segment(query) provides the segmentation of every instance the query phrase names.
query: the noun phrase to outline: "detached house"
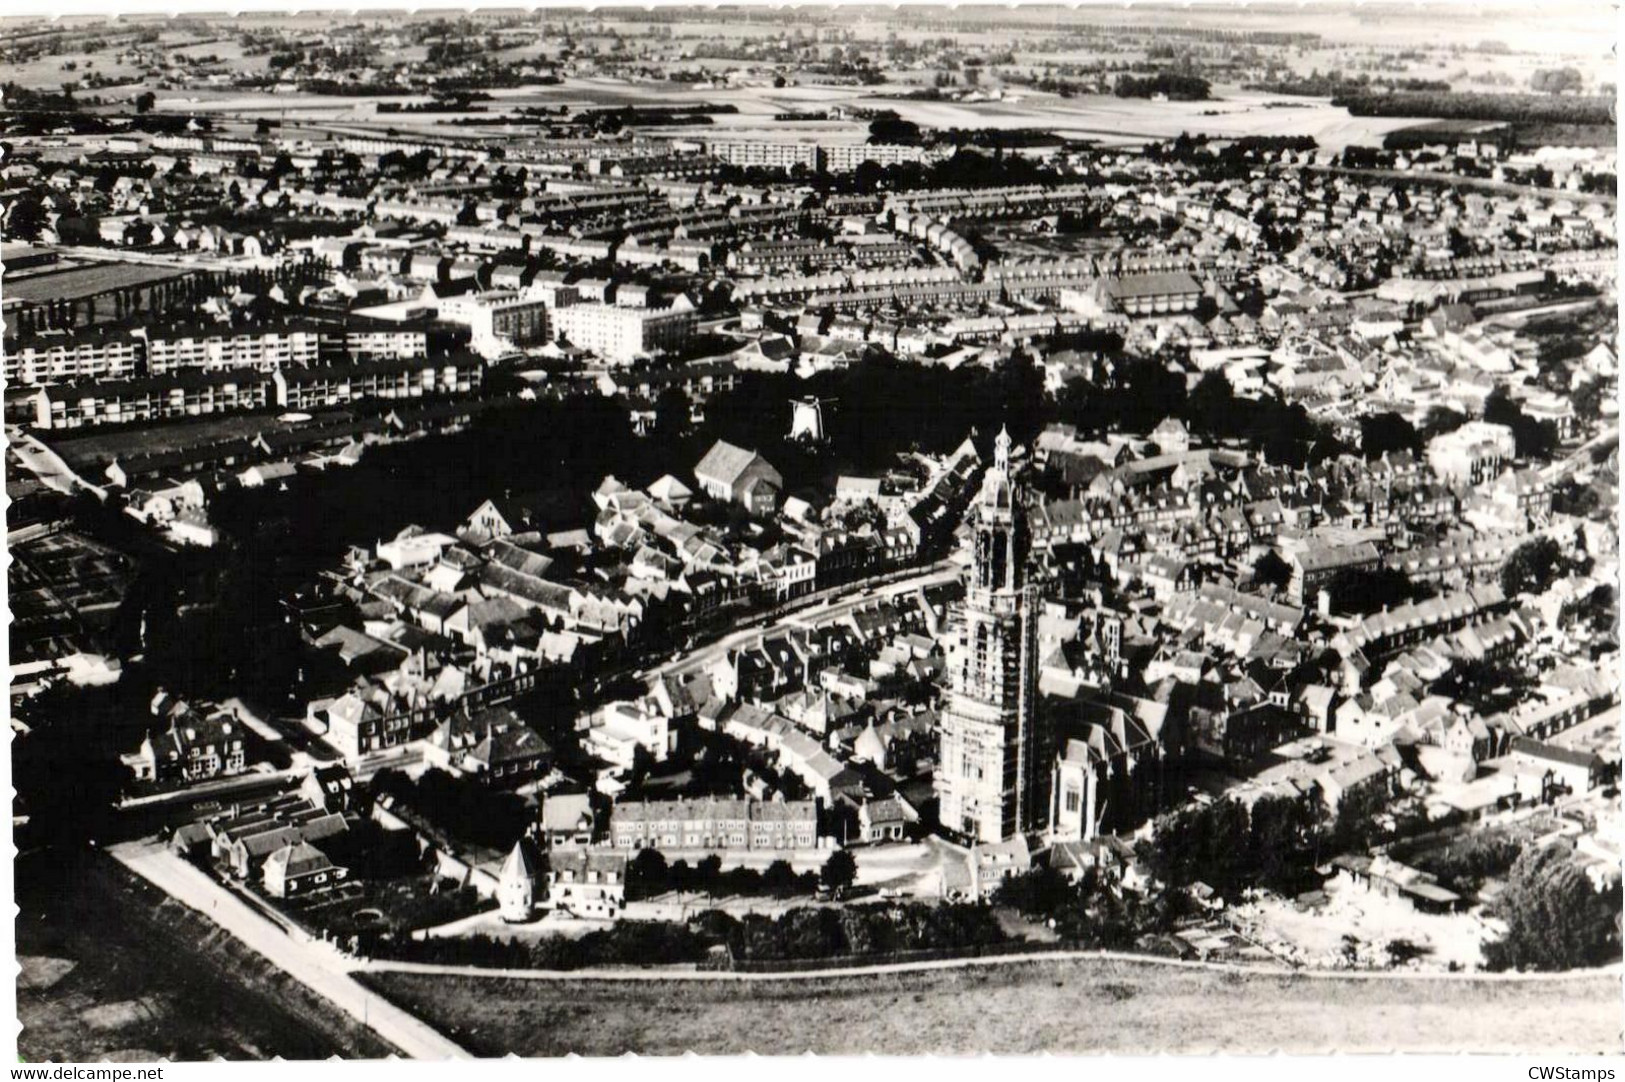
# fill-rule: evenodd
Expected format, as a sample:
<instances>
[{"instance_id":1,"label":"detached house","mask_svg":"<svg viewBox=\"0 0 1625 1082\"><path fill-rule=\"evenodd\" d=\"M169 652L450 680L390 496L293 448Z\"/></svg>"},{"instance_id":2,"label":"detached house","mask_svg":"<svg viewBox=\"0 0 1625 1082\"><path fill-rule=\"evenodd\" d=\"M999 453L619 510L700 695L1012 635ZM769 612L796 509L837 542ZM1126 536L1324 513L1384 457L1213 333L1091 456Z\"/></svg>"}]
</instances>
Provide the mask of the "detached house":
<instances>
[{"instance_id":1,"label":"detached house","mask_svg":"<svg viewBox=\"0 0 1625 1082\"><path fill-rule=\"evenodd\" d=\"M182 702L169 711L167 728L148 735L137 752L124 760L139 780L165 783L193 783L242 773L246 768L244 728L235 716L225 710L206 717Z\"/></svg>"},{"instance_id":2,"label":"detached house","mask_svg":"<svg viewBox=\"0 0 1625 1082\"><path fill-rule=\"evenodd\" d=\"M715 500L740 504L753 514L760 515L772 514L777 509L784 482L782 475L758 453L718 440L695 468L695 476L702 491Z\"/></svg>"}]
</instances>

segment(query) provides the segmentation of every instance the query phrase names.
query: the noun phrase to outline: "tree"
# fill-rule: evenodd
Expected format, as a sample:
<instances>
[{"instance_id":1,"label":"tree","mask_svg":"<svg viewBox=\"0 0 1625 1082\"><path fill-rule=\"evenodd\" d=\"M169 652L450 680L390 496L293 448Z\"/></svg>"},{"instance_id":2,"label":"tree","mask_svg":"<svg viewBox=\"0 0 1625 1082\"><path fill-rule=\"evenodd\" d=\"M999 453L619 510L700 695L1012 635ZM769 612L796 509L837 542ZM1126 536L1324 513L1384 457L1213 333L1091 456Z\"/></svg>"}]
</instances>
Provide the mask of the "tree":
<instances>
[{"instance_id":1,"label":"tree","mask_svg":"<svg viewBox=\"0 0 1625 1082\"><path fill-rule=\"evenodd\" d=\"M873 160L864 160L855 168L853 176L853 184L856 192L862 194L872 194L877 191L885 176L885 168Z\"/></svg>"},{"instance_id":2,"label":"tree","mask_svg":"<svg viewBox=\"0 0 1625 1082\"><path fill-rule=\"evenodd\" d=\"M1422 423L1419 433L1420 440L1425 443L1440 435L1448 434L1462 427L1469 420L1464 413L1444 406L1433 406L1428 411Z\"/></svg>"},{"instance_id":3,"label":"tree","mask_svg":"<svg viewBox=\"0 0 1625 1082\"><path fill-rule=\"evenodd\" d=\"M1380 785L1368 785L1346 791L1339 801L1332 825L1331 845L1338 852L1352 852L1368 850L1378 833L1378 825L1375 820L1390 799L1390 793Z\"/></svg>"},{"instance_id":4,"label":"tree","mask_svg":"<svg viewBox=\"0 0 1625 1082\"><path fill-rule=\"evenodd\" d=\"M917 123L895 117L880 117L870 123L868 142L872 144L918 144L920 140L920 129Z\"/></svg>"},{"instance_id":5,"label":"tree","mask_svg":"<svg viewBox=\"0 0 1625 1082\"><path fill-rule=\"evenodd\" d=\"M1583 87L1583 79L1579 71L1571 66L1554 69L1541 69L1534 72L1530 79L1530 86L1533 91L1552 95L1559 95L1569 92L1577 92Z\"/></svg>"},{"instance_id":6,"label":"tree","mask_svg":"<svg viewBox=\"0 0 1625 1082\"><path fill-rule=\"evenodd\" d=\"M819 872L819 883L832 890L844 890L851 887L856 877L857 867L855 859L848 850L836 850L826 861Z\"/></svg>"},{"instance_id":7,"label":"tree","mask_svg":"<svg viewBox=\"0 0 1625 1082\"><path fill-rule=\"evenodd\" d=\"M9 238L28 241L36 240L47 224L46 212L39 198L31 192L24 192L12 201L10 209L5 218L6 233Z\"/></svg>"},{"instance_id":8,"label":"tree","mask_svg":"<svg viewBox=\"0 0 1625 1082\"><path fill-rule=\"evenodd\" d=\"M1402 416L1392 411L1365 415L1360 421L1361 439L1361 449L1368 460L1375 460L1384 454L1408 450L1414 452L1420 451L1420 439L1416 428Z\"/></svg>"},{"instance_id":9,"label":"tree","mask_svg":"<svg viewBox=\"0 0 1625 1082\"><path fill-rule=\"evenodd\" d=\"M657 435L663 438L679 438L689 426L691 404L686 393L676 387L666 387L657 397L654 404L655 421L654 430Z\"/></svg>"},{"instance_id":10,"label":"tree","mask_svg":"<svg viewBox=\"0 0 1625 1082\"><path fill-rule=\"evenodd\" d=\"M1516 454L1521 458L1548 457L1557 444L1556 427L1549 422L1542 422L1530 417L1512 400L1507 386L1499 386L1486 397L1483 417L1486 422L1503 425L1511 429L1516 447Z\"/></svg>"},{"instance_id":11,"label":"tree","mask_svg":"<svg viewBox=\"0 0 1625 1082\"><path fill-rule=\"evenodd\" d=\"M1045 863L1032 871L1002 880L996 889L994 899L996 904L1013 908L1024 915L1048 917L1054 915L1076 893L1063 875Z\"/></svg>"},{"instance_id":12,"label":"tree","mask_svg":"<svg viewBox=\"0 0 1625 1082\"><path fill-rule=\"evenodd\" d=\"M138 114L144 114L150 112L154 106L156 101L155 95L152 91L148 90L137 96L134 101Z\"/></svg>"},{"instance_id":13,"label":"tree","mask_svg":"<svg viewBox=\"0 0 1625 1082\"><path fill-rule=\"evenodd\" d=\"M1285 589L1290 582L1292 575L1292 567L1273 549L1269 549L1253 564L1253 578L1255 585L1273 586L1278 589Z\"/></svg>"},{"instance_id":14,"label":"tree","mask_svg":"<svg viewBox=\"0 0 1625 1082\"><path fill-rule=\"evenodd\" d=\"M1433 595L1432 587L1414 582L1403 572L1393 568L1374 567L1370 568L1346 568L1335 573L1325 588L1329 595L1333 612L1368 614L1387 608L1401 605Z\"/></svg>"},{"instance_id":15,"label":"tree","mask_svg":"<svg viewBox=\"0 0 1625 1082\"><path fill-rule=\"evenodd\" d=\"M1485 946L1485 961L1491 970L1560 970L1618 962L1621 949L1618 915L1622 904L1620 878L1612 876L1606 888L1599 890L1567 846L1559 843L1527 851L1514 863L1503 892L1496 903L1496 911L1509 927L1506 936Z\"/></svg>"},{"instance_id":16,"label":"tree","mask_svg":"<svg viewBox=\"0 0 1625 1082\"><path fill-rule=\"evenodd\" d=\"M628 892L635 898L644 898L660 893L668 887L670 871L666 858L658 849L640 849L628 866L627 877Z\"/></svg>"},{"instance_id":17,"label":"tree","mask_svg":"<svg viewBox=\"0 0 1625 1082\"><path fill-rule=\"evenodd\" d=\"M787 861L780 859L772 862L763 873L762 885L765 890L776 895L788 895L796 889L797 877L792 867Z\"/></svg>"},{"instance_id":18,"label":"tree","mask_svg":"<svg viewBox=\"0 0 1625 1082\"><path fill-rule=\"evenodd\" d=\"M1514 551L1502 571L1501 584L1504 593L1510 598L1524 593L1542 594L1555 579L1563 561L1563 553L1556 541L1549 537L1540 536L1522 544Z\"/></svg>"}]
</instances>

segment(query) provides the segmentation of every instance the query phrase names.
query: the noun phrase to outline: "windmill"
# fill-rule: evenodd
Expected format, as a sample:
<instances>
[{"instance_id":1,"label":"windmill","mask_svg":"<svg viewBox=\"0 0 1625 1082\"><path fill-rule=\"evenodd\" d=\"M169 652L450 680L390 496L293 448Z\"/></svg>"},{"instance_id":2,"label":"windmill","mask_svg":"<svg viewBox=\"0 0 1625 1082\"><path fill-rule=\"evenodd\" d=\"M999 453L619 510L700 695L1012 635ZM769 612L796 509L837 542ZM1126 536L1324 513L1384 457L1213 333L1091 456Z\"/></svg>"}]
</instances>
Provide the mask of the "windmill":
<instances>
[{"instance_id":1,"label":"windmill","mask_svg":"<svg viewBox=\"0 0 1625 1082\"><path fill-rule=\"evenodd\" d=\"M790 439L818 443L827 439L822 406L837 404L839 399L821 399L815 396L791 399L792 415Z\"/></svg>"}]
</instances>

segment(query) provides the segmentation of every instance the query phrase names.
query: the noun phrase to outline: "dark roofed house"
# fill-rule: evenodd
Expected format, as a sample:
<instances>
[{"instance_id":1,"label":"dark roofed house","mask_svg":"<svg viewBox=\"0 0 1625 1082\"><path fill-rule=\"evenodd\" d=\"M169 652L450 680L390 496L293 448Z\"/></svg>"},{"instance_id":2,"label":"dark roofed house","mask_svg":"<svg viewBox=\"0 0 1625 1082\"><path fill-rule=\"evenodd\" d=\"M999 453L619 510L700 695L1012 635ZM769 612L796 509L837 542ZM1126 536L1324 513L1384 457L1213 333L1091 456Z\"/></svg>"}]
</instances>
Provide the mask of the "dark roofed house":
<instances>
[{"instance_id":1,"label":"dark roofed house","mask_svg":"<svg viewBox=\"0 0 1625 1082\"><path fill-rule=\"evenodd\" d=\"M224 711L205 715L182 703L169 710L167 727L149 733L138 751L125 759L139 780L152 781L160 784L197 782L241 773L246 769L245 746L245 727L231 713Z\"/></svg>"},{"instance_id":2,"label":"dark roofed house","mask_svg":"<svg viewBox=\"0 0 1625 1082\"><path fill-rule=\"evenodd\" d=\"M1096 296L1107 306L1132 315L1168 314L1190 311L1196 307L1202 295L1202 285L1188 273L1178 271L1127 275L1099 279Z\"/></svg>"},{"instance_id":3,"label":"dark roofed house","mask_svg":"<svg viewBox=\"0 0 1625 1082\"><path fill-rule=\"evenodd\" d=\"M321 765L313 769L302 784L300 792L315 805L325 808L329 812L346 812L355 810L362 790L355 782L347 768L342 765Z\"/></svg>"},{"instance_id":4,"label":"dark roofed house","mask_svg":"<svg viewBox=\"0 0 1625 1082\"><path fill-rule=\"evenodd\" d=\"M489 783L499 782L514 783L534 777L548 769L551 759L551 749L547 742L507 707L490 707L470 716L458 716L445 720L429 738L428 756L437 762L475 776Z\"/></svg>"},{"instance_id":5,"label":"dark roofed house","mask_svg":"<svg viewBox=\"0 0 1625 1082\"><path fill-rule=\"evenodd\" d=\"M715 500L740 504L753 514L771 514L777 509L784 482L782 475L758 453L718 440L695 468L695 476L703 492Z\"/></svg>"},{"instance_id":6,"label":"dark roofed house","mask_svg":"<svg viewBox=\"0 0 1625 1082\"><path fill-rule=\"evenodd\" d=\"M1552 781L1574 793L1584 793L1606 782L1609 771L1607 765L1597 753L1567 748L1518 735L1510 743L1509 751L1514 764L1543 777L1549 776Z\"/></svg>"},{"instance_id":7,"label":"dark roofed house","mask_svg":"<svg viewBox=\"0 0 1625 1082\"><path fill-rule=\"evenodd\" d=\"M1288 554L1287 561L1293 570L1288 590L1293 600L1301 604L1308 599L1340 572L1374 567L1380 561L1380 555L1372 542L1363 541L1347 545L1332 545L1312 544Z\"/></svg>"}]
</instances>

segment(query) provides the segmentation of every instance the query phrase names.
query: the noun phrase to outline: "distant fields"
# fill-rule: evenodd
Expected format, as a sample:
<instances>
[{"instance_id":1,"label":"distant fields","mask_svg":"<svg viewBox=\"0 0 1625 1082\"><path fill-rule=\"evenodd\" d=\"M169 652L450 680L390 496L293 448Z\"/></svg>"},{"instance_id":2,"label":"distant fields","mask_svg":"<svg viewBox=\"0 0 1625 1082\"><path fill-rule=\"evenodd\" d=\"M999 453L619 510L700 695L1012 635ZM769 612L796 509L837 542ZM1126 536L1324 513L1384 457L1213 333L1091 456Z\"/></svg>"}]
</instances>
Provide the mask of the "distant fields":
<instances>
[{"instance_id":1,"label":"distant fields","mask_svg":"<svg viewBox=\"0 0 1625 1082\"><path fill-rule=\"evenodd\" d=\"M392 973L359 974L359 979L481 1056L519 1055L720 1054L905 1054L1233 1052L1477 1052L1618 1053L1622 1046L1619 977L1584 977L1552 983L1457 980L1342 980L1242 975L1093 959L793 982L559 982Z\"/></svg>"}]
</instances>

